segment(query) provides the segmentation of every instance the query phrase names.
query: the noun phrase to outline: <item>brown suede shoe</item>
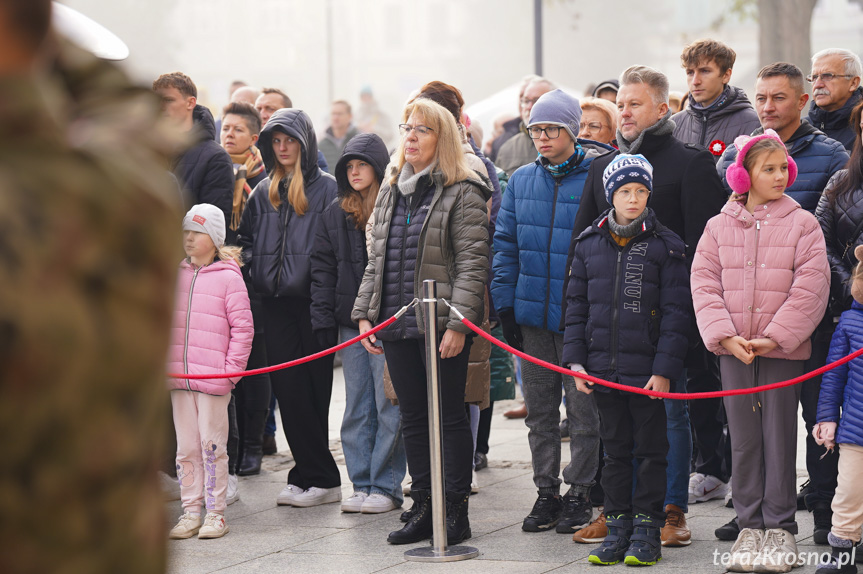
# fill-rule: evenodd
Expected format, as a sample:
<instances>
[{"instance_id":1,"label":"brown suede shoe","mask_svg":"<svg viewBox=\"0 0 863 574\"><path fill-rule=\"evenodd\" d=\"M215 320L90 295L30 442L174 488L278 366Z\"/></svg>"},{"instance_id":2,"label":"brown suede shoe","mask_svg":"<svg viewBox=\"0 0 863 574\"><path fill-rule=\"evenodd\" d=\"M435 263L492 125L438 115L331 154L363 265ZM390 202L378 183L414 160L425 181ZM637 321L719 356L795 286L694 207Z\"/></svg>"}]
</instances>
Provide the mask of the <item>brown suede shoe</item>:
<instances>
[{"instance_id":1,"label":"brown suede shoe","mask_svg":"<svg viewBox=\"0 0 863 574\"><path fill-rule=\"evenodd\" d=\"M667 547L677 547L686 546L691 544L691 533L687 525L684 513L677 505L669 504L664 508L667 515L665 525L661 530L661 545Z\"/></svg>"},{"instance_id":2,"label":"brown suede shoe","mask_svg":"<svg viewBox=\"0 0 863 574\"><path fill-rule=\"evenodd\" d=\"M603 542L608 533L604 512L600 512L596 519L587 526L574 533L573 537L573 541L579 543L590 544Z\"/></svg>"},{"instance_id":3,"label":"brown suede shoe","mask_svg":"<svg viewBox=\"0 0 863 574\"><path fill-rule=\"evenodd\" d=\"M527 409L526 404L522 403L521 407L516 407L503 413L503 416L510 419L514 419L525 418L527 415Z\"/></svg>"}]
</instances>

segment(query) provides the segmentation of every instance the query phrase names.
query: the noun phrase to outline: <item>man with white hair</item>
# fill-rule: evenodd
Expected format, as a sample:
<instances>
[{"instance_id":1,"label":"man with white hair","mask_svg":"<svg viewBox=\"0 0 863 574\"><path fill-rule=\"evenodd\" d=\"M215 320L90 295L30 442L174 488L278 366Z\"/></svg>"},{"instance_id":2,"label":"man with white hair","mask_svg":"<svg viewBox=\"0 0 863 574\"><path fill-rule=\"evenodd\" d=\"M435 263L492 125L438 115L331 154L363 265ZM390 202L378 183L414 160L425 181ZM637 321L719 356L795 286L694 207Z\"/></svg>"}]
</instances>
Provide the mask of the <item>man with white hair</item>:
<instances>
[{"instance_id":1,"label":"man with white hair","mask_svg":"<svg viewBox=\"0 0 863 574\"><path fill-rule=\"evenodd\" d=\"M829 48L816 53L811 60L812 67L811 75L806 79L812 84L813 100L808 116L808 121L815 127L841 143L850 153L858 132L857 127L849 126L849 119L853 109L863 100L863 87L860 86L863 69L860 58L854 53L845 49Z\"/></svg>"}]
</instances>

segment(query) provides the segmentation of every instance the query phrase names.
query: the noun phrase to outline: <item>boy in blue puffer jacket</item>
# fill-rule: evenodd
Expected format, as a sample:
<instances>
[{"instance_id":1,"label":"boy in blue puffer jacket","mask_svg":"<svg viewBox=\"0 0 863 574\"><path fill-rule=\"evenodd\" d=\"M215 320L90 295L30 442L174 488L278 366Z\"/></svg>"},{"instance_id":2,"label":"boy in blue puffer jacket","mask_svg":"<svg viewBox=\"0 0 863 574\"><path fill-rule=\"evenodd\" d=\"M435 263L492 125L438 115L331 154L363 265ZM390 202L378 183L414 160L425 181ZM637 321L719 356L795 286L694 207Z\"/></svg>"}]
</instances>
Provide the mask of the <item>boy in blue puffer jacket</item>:
<instances>
[{"instance_id":1,"label":"boy in blue puffer jacket","mask_svg":"<svg viewBox=\"0 0 863 574\"><path fill-rule=\"evenodd\" d=\"M839 444L838 480L832 504L833 518L828 540L832 550L829 561L820 565L815 574L857 574L857 569L854 563L855 545L860 543L863 523L863 490L856 481L863 472L863 359L859 358L825 373L822 380L817 411L817 422L812 432L817 443L830 449L825 456L838 456L832 449ZM863 245L856 247L854 254L859 262L853 277L851 292L854 301L851 308L842 314L832 339L827 362L831 363L863 347ZM859 545L856 554L861 551Z\"/></svg>"},{"instance_id":2,"label":"boy in blue puffer jacket","mask_svg":"<svg viewBox=\"0 0 863 574\"><path fill-rule=\"evenodd\" d=\"M496 225L491 292L505 338L510 345L538 358L557 364L561 361L563 335L559 330L567 256L574 222L591 162L614 149L599 143L577 138L581 116L579 101L559 89L541 95L532 109L527 129L539 155L535 162L518 168L510 178L502 200ZM599 420L594 402L576 390L574 380L525 361L522 365L522 388L527 409L528 438L538 496L521 529L527 532L555 531L571 535L591 522L592 508L589 496L599 461ZM566 397L567 425L570 437L570 462L563 470L563 482L569 487L561 498L561 444L560 423L561 386Z\"/></svg>"},{"instance_id":3,"label":"boy in blue puffer jacket","mask_svg":"<svg viewBox=\"0 0 863 574\"><path fill-rule=\"evenodd\" d=\"M671 381L682 376L692 318L689 291L689 274L685 259L685 246L680 237L660 223L647 205L652 187L652 165L641 155L618 155L604 170L603 181L610 208L576 239L568 289L562 364L572 369L578 390L590 395L594 385L578 377L579 372L629 386L668 392ZM600 433L606 452L602 482L608 533L601 546L590 553L590 563L606 565L623 561L629 565L652 565L661 559L660 529L665 521L666 472L668 447L666 411L662 402L643 395L598 386L595 397L600 416ZM633 458L638 462L633 491Z\"/></svg>"}]
</instances>

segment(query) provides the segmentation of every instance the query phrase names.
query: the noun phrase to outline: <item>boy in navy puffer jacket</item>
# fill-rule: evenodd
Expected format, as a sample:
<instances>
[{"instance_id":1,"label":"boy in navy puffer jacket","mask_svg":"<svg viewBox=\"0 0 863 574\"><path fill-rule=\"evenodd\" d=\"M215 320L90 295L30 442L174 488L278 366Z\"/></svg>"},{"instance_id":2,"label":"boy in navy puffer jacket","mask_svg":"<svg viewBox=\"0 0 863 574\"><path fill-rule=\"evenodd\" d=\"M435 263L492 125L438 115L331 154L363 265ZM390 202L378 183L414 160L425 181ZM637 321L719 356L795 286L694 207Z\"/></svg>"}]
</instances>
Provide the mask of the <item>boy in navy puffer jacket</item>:
<instances>
[{"instance_id":1,"label":"boy in navy puffer jacket","mask_svg":"<svg viewBox=\"0 0 863 574\"><path fill-rule=\"evenodd\" d=\"M630 386L667 392L671 381L682 376L691 316L688 273L683 241L658 221L647 205L652 186L652 166L642 155L620 155L604 170L603 179L609 204L613 205L576 239L567 297L566 327L564 336L563 363L576 372L575 381L579 391L592 394L594 385L577 377L580 372ZM589 554L591 564L613 564L622 560L631 565L652 565L661 559L660 529L663 525L668 443L664 403L651 397L599 387L595 396L600 416L600 434L607 454L602 478L608 534L600 547ZM636 485L633 492L633 459L638 460Z\"/></svg>"},{"instance_id":2,"label":"boy in navy puffer jacket","mask_svg":"<svg viewBox=\"0 0 863 574\"><path fill-rule=\"evenodd\" d=\"M812 432L816 442L832 450L837 445L841 446L838 467L838 481L832 504L832 527L828 540L832 548L830 560L819 567L816 574L856 574L857 569L854 563L854 546L860 542L863 523L863 491L856 482L863 471L863 359L859 358L823 374L817 412L817 423ZM863 347L863 246L857 246L854 253L859 262L854 274L851 293L854 300L851 309L842 314L832 339L827 361L831 363ZM833 452L828 452L825 456L838 456Z\"/></svg>"}]
</instances>

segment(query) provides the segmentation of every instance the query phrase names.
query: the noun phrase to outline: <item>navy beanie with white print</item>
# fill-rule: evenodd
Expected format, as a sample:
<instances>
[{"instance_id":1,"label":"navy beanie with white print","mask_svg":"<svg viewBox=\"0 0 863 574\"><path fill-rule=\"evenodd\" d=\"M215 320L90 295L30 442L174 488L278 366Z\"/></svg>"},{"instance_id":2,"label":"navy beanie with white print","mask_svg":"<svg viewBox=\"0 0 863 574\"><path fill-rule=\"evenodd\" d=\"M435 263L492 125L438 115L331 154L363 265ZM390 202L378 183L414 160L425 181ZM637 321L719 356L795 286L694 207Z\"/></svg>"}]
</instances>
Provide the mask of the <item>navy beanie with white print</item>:
<instances>
[{"instance_id":1,"label":"navy beanie with white print","mask_svg":"<svg viewBox=\"0 0 863 574\"><path fill-rule=\"evenodd\" d=\"M652 191L653 173L653 168L649 161L641 154L620 154L614 158L605 169L603 173L603 183L608 204L613 206L612 199L614 191L626 184L632 182L638 182L644 185L648 190Z\"/></svg>"},{"instance_id":2,"label":"navy beanie with white print","mask_svg":"<svg viewBox=\"0 0 863 574\"><path fill-rule=\"evenodd\" d=\"M540 124L556 125L566 130L574 142L576 141L582 113L578 99L566 93L560 89L556 89L541 96L536 102L531 110L529 127Z\"/></svg>"},{"instance_id":3,"label":"navy beanie with white print","mask_svg":"<svg viewBox=\"0 0 863 574\"><path fill-rule=\"evenodd\" d=\"M190 209L185 216L183 222L183 231L194 231L208 234L217 249L223 247L225 243L226 232L225 223L225 216L222 210L217 207L210 204L197 204Z\"/></svg>"}]
</instances>

